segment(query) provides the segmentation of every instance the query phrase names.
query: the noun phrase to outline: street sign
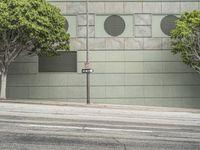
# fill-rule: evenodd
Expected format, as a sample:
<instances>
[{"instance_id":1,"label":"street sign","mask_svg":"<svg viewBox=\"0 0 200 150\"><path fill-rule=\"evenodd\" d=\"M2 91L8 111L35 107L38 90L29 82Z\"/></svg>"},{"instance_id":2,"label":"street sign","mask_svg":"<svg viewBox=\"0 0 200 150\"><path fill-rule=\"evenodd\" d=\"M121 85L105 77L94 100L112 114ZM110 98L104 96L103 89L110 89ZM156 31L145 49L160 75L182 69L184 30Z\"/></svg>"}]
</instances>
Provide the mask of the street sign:
<instances>
[{"instance_id":1,"label":"street sign","mask_svg":"<svg viewBox=\"0 0 200 150\"><path fill-rule=\"evenodd\" d=\"M82 69L82 73L91 73L95 71L92 69Z\"/></svg>"}]
</instances>

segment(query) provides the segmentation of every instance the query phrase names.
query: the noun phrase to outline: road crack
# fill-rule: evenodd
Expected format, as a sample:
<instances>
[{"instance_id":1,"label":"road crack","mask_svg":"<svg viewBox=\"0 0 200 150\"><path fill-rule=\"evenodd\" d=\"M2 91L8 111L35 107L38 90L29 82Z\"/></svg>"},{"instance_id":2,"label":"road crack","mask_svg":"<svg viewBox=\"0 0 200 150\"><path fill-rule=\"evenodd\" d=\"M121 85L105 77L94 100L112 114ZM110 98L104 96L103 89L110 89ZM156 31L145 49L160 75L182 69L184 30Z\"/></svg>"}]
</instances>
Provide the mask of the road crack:
<instances>
[{"instance_id":1,"label":"road crack","mask_svg":"<svg viewBox=\"0 0 200 150\"><path fill-rule=\"evenodd\" d=\"M116 138L113 138L118 144L123 145L124 149L125 150L126 150L126 144L125 144L121 142Z\"/></svg>"}]
</instances>

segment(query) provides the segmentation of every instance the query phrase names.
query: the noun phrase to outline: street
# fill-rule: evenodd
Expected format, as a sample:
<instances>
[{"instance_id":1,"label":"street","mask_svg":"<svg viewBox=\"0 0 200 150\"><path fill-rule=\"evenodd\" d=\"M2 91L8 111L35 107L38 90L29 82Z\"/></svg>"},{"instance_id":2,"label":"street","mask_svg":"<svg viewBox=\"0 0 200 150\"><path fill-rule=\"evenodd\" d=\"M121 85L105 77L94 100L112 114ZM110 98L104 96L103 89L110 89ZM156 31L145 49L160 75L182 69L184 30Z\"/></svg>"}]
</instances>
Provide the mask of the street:
<instances>
[{"instance_id":1,"label":"street","mask_svg":"<svg viewBox=\"0 0 200 150\"><path fill-rule=\"evenodd\" d=\"M163 108L157 109L147 109L136 107L136 109L129 107L113 107L97 105L92 106L58 106L50 105L28 104L6 103L0 103L0 150L200 150L200 110L190 110L186 111L180 109L177 111Z\"/></svg>"}]
</instances>

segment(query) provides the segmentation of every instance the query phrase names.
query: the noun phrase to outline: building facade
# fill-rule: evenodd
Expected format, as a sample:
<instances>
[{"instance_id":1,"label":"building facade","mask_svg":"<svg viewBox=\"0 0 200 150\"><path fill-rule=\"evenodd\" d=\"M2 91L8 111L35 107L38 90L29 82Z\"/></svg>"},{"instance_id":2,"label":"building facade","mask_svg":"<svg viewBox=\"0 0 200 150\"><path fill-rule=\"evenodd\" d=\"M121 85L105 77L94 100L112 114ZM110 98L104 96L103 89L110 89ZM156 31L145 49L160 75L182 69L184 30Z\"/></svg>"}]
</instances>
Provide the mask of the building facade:
<instances>
[{"instance_id":1,"label":"building facade","mask_svg":"<svg viewBox=\"0 0 200 150\"><path fill-rule=\"evenodd\" d=\"M95 72L91 74L91 103L102 103L136 105L178 107L185 107L200 108L200 75L181 62L180 56L171 54L170 40L168 36L170 29L174 27L173 23L177 16L186 11L190 11L200 9L200 4L199 0L104 0L89 0L89 47L90 51L89 56L91 65ZM20 58L11 65L8 79L7 98L37 99L68 102L86 102L86 79L85 74L81 74L81 70L84 66L86 51L86 2L83 0L49 0L49 2L61 9L62 15L66 17L66 27L71 36L70 42L71 52L71 56L65 56L69 59L62 58L62 63L56 61L45 68L45 60L38 61L38 57L26 57ZM69 64L68 69L65 67L55 67L66 63Z\"/></svg>"}]
</instances>

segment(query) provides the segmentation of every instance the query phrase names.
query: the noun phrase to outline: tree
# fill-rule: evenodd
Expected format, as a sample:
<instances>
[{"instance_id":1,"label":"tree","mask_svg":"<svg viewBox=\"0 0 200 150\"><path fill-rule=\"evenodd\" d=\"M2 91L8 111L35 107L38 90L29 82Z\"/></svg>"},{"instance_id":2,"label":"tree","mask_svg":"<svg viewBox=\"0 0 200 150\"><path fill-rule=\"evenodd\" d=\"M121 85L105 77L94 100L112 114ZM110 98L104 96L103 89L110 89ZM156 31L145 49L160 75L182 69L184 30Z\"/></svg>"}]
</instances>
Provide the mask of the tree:
<instances>
[{"instance_id":1,"label":"tree","mask_svg":"<svg viewBox=\"0 0 200 150\"><path fill-rule=\"evenodd\" d=\"M65 20L63 16L61 16L59 9L53 6L44 0L1 0L0 3L0 61L1 83L1 99L6 99L6 86L8 69L10 64L21 54L26 55L35 55L33 54L40 55L51 56L56 55L58 50L69 50L69 34L67 34L64 27L65 23Z\"/></svg>"},{"instance_id":2,"label":"tree","mask_svg":"<svg viewBox=\"0 0 200 150\"><path fill-rule=\"evenodd\" d=\"M195 10L191 12L187 12L180 16L180 17L176 23L176 27L171 33L172 52L175 54L180 53L181 55L181 57L184 63L190 66L199 73L200 73L200 12L199 10Z\"/></svg>"}]
</instances>

